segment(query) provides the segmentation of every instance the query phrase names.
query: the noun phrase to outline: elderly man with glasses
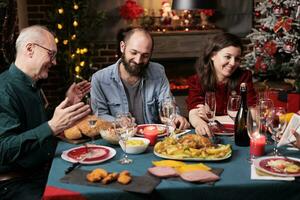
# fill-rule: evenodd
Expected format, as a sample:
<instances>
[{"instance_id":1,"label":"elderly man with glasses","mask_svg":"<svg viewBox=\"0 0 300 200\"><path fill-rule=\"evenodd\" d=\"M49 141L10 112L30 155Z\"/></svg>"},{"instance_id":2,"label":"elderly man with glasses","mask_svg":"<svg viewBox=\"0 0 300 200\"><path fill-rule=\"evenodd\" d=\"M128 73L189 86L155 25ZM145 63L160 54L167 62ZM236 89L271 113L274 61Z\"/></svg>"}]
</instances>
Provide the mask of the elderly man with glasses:
<instances>
[{"instance_id":1,"label":"elderly man with glasses","mask_svg":"<svg viewBox=\"0 0 300 200\"><path fill-rule=\"evenodd\" d=\"M9 69L0 75L0 183L0 199L41 199L44 189L48 174L47 167L53 158L56 146L56 135L70 127L78 120L84 117L90 113L90 107L80 101L85 94L89 92L91 84L86 81L71 85L64 100L56 107L52 118L48 120L43 99L43 93L36 83L38 80L47 78L49 69L56 64L56 56L57 49L54 37L46 27L36 25L23 29L16 41L16 60L11 65Z\"/></svg>"}]
</instances>

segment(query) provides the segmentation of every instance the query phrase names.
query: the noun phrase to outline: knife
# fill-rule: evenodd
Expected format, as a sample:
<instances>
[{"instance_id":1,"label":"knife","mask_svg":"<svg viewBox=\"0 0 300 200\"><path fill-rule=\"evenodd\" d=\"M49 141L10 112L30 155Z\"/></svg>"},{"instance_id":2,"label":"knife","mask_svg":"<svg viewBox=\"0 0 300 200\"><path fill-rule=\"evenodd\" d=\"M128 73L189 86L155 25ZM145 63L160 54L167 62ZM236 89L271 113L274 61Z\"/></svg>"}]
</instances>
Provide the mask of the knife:
<instances>
[{"instance_id":1,"label":"knife","mask_svg":"<svg viewBox=\"0 0 300 200\"><path fill-rule=\"evenodd\" d=\"M218 120L214 120L217 125L220 129L220 131L225 132L229 132L230 133L234 131L234 130L227 128L220 122Z\"/></svg>"}]
</instances>

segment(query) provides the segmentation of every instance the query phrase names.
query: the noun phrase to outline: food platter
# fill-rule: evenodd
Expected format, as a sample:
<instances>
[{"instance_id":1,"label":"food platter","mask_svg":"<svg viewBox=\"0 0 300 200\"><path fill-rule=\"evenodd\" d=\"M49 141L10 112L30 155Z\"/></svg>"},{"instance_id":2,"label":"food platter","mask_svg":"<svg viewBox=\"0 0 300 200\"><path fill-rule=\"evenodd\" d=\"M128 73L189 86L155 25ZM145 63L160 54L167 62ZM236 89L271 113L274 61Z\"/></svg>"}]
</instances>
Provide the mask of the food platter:
<instances>
[{"instance_id":1,"label":"food platter","mask_svg":"<svg viewBox=\"0 0 300 200\"><path fill-rule=\"evenodd\" d=\"M254 160L254 166L259 170L272 175L278 176L289 177L293 177L300 176L300 159L289 157L285 157L279 156L277 157L271 156L267 157L262 157Z\"/></svg>"},{"instance_id":2,"label":"food platter","mask_svg":"<svg viewBox=\"0 0 300 200\"><path fill-rule=\"evenodd\" d=\"M135 135L140 137L144 137L143 130L144 132L144 128L146 128L148 126L156 126L158 130L158 137L163 137L167 136L167 126L163 124L141 124L137 126L137 131ZM191 131L190 129L183 130L179 130L177 129L176 128L175 133L177 137L187 133Z\"/></svg>"},{"instance_id":3,"label":"food platter","mask_svg":"<svg viewBox=\"0 0 300 200\"><path fill-rule=\"evenodd\" d=\"M214 144L206 137L195 134L187 134L179 138L166 137L161 141L157 142L154 147L154 154L159 157L167 159L177 160L192 161L215 161L224 160L231 157L232 151L230 144Z\"/></svg>"},{"instance_id":4,"label":"food platter","mask_svg":"<svg viewBox=\"0 0 300 200\"><path fill-rule=\"evenodd\" d=\"M62 159L63 159L69 162L75 163L79 162L83 164L94 164L103 162L110 159L115 156L116 152L113 148L105 146L95 145L88 145L89 151L85 146L81 146L69 149L70 150L63 151L62 156L61 154Z\"/></svg>"},{"instance_id":5,"label":"food platter","mask_svg":"<svg viewBox=\"0 0 300 200\"><path fill-rule=\"evenodd\" d=\"M200 158L184 157L170 156L157 153L158 152L154 151L154 154L159 157L161 158L174 160L189 161L218 161L225 160L231 157L232 153L231 152L226 155L226 156L219 158Z\"/></svg>"}]
</instances>

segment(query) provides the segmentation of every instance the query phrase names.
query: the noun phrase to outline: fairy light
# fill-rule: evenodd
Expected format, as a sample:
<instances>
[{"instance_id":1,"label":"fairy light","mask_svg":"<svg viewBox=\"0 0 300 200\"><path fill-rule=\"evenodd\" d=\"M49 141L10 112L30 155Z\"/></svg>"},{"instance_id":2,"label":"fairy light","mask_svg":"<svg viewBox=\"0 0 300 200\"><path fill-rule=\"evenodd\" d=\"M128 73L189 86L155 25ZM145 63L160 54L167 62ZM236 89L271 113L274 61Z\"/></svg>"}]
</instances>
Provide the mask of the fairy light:
<instances>
[{"instance_id":1,"label":"fairy light","mask_svg":"<svg viewBox=\"0 0 300 200\"><path fill-rule=\"evenodd\" d=\"M85 65L85 61L81 61L80 64L81 67L84 67Z\"/></svg>"},{"instance_id":2,"label":"fairy light","mask_svg":"<svg viewBox=\"0 0 300 200\"><path fill-rule=\"evenodd\" d=\"M78 23L75 19L73 22L73 26L76 27L78 26Z\"/></svg>"},{"instance_id":3,"label":"fairy light","mask_svg":"<svg viewBox=\"0 0 300 200\"><path fill-rule=\"evenodd\" d=\"M58 11L59 14L63 14L64 13L64 9L63 8L59 8Z\"/></svg>"},{"instance_id":4,"label":"fairy light","mask_svg":"<svg viewBox=\"0 0 300 200\"><path fill-rule=\"evenodd\" d=\"M69 41L67 40L63 40L63 44L66 45L67 45Z\"/></svg>"},{"instance_id":5,"label":"fairy light","mask_svg":"<svg viewBox=\"0 0 300 200\"><path fill-rule=\"evenodd\" d=\"M56 44L60 43L59 42L59 40L56 36L55 39L54 39Z\"/></svg>"},{"instance_id":6,"label":"fairy light","mask_svg":"<svg viewBox=\"0 0 300 200\"><path fill-rule=\"evenodd\" d=\"M76 66L75 68L75 72L79 74L81 70L80 67L81 66Z\"/></svg>"},{"instance_id":7,"label":"fairy light","mask_svg":"<svg viewBox=\"0 0 300 200\"><path fill-rule=\"evenodd\" d=\"M63 27L63 25L61 24L57 24L57 27L60 31Z\"/></svg>"},{"instance_id":8,"label":"fairy light","mask_svg":"<svg viewBox=\"0 0 300 200\"><path fill-rule=\"evenodd\" d=\"M71 59L74 59L75 58L75 54L73 54L75 53L71 54Z\"/></svg>"},{"instance_id":9,"label":"fairy light","mask_svg":"<svg viewBox=\"0 0 300 200\"><path fill-rule=\"evenodd\" d=\"M73 10L78 10L79 8L78 4L74 4L73 8L75 9Z\"/></svg>"},{"instance_id":10,"label":"fairy light","mask_svg":"<svg viewBox=\"0 0 300 200\"><path fill-rule=\"evenodd\" d=\"M75 35L77 34L73 34L71 37L71 40L75 40L77 36Z\"/></svg>"}]
</instances>

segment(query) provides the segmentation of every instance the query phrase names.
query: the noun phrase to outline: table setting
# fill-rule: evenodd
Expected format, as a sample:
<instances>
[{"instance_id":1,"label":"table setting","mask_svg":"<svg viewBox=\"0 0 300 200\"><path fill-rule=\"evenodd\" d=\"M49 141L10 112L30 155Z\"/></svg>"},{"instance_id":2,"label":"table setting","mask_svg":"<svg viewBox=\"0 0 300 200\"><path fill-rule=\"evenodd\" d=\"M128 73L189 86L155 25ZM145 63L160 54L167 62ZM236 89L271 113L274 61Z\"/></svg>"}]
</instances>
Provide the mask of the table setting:
<instances>
[{"instance_id":1,"label":"table setting","mask_svg":"<svg viewBox=\"0 0 300 200\"><path fill-rule=\"evenodd\" d=\"M300 185L295 177L299 175L298 171L287 176L283 173L277 174L270 171L268 163L275 157L266 156L272 152L272 145L265 144L265 148L262 154L253 159L253 164L249 163L250 147L240 147L235 145L231 137L233 133L231 128L231 135L224 134L216 135L223 143L205 147L205 151L197 147L183 151L177 150L186 140L190 142L195 140L194 130L183 130L184 134L159 135L171 130L160 124L144 124L138 127L132 132L124 130L130 135L121 141L114 126L105 127L103 131L99 130L99 135L104 132L109 134L114 133L113 137L103 137L96 139L94 144L86 143L76 144L61 140L58 144L55 157L52 164L44 196L44 200L51 199L68 198L99 199L169 199L192 198L200 195L208 199L221 198L219 199L246 198L239 192L238 188L251 192L253 183L257 186L255 199L263 199L267 195L272 196L272 199L278 199L283 190L293 199L299 199L297 192ZM120 174L126 169L132 178L126 186L114 181L105 185L101 181L91 182L87 180L87 175L100 168L106 170L110 174ZM296 151L289 151L286 146L279 146L280 152L284 155L281 159L299 167L299 156ZM156 165L160 161L175 162L182 162L181 167L173 163L171 167L176 174L170 177L160 177L161 174L156 175L150 172L153 168L164 175L166 170L170 170L170 164L163 166ZM228 125L233 126L233 120L228 116L216 116L215 119L223 126L215 125L228 131ZM157 132L152 144L146 135L147 131ZM229 187L230 191L227 196L219 195L216 191ZM125 164L118 162L123 159L124 152L132 162ZM66 174L65 171L76 163L81 163ZM275 192L271 189L274 184L283 189ZM161 145L169 142L173 144L164 150ZM53 188L63 192L53 193ZM91 158L89 151L94 152ZM187 189L193 192L187 194ZM175 156L170 155L173 150ZM194 180L190 177L199 177ZM208 179L202 178L208 176Z\"/></svg>"}]
</instances>

